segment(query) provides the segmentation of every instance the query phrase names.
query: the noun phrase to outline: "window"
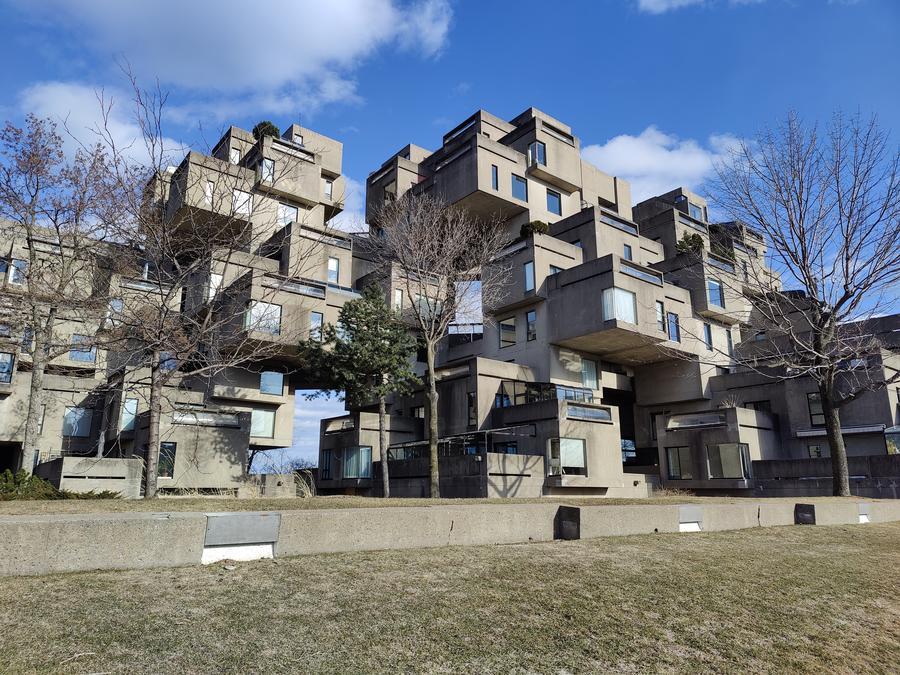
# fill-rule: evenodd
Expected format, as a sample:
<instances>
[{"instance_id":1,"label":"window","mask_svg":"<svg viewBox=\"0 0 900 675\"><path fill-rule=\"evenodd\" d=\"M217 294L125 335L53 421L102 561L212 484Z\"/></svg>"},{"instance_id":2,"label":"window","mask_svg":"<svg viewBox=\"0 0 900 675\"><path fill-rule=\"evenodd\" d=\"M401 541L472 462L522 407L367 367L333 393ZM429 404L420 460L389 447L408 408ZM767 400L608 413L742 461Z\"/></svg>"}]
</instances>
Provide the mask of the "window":
<instances>
[{"instance_id":1,"label":"window","mask_svg":"<svg viewBox=\"0 0 900 675\"><path fill-rule=\"evenodd\" d=\"M726 347L728 355L734 357L734 348L732 334L730 329L725 329Z\"/></svg>"},{"instance_id":2,"label":"window","mask_svg":"<svg viewBox=\"0 0 900 675\"><path fill-rule=\"evenodd\" d=\"M499 190L499 171L497 165L491 165L491 186L494 191Z\"/></svg>"},{"instance_id":3,"label":"window","mask_svg":"<svg viewBox=\"0 0 900 675\"><path fill-rule=\"evenodd\" d=\"M760 400L758 401L749 401L742 404L742 407L758 411L767 412L771 412L771 402L768 400Z\"/></svg>"},{"instance_id":4,"label":"window","mask_svg":"<svg viewBox=\"0 0 900 675\"><path fill-rule=\"evenodd\" d=\"M585 440L572 438L556 438L550 440L550 454L549 469L550 475L587 475Z\"/></svg>"},{"instance_id":5,"label":"window","mask_svg":"<svg viewBox=\"0 0 900 675\"><path fill-rule=\"evenodd\" d=\"M325 197L329 200L333 200L333 180L329 179L324 179L324 193Z\"/></svg>"},{"instance_id":6,"label":"window","mask_svg":"<svg viewBox=\"0 0 900 675\"><path fill-rule=\"evenodd\" d=\"M548 188L547 191L547 211L557 215L561 215L561 194Z\"/></svg>"},{"instance_id":7,"label":"window","mask_svg":"<svg viewBox=\"0 0 900 675\"><path fill-rule=\"evenodd\" d=\"M62 434L65 437L89 437L91 429L93 411L89 409L80 407L65 407Z\"/></svg>"},{"instance_id":8,"label":"window","mask_svg":"<svg viewBox=\"0 0 900 675\"><path fill-rule=\"evenodd\" d=\"M679 317L676 313L668 312L667 315L668 339L674 342L681 342L680 331Z\"/></svg>"},{"instance_id":9,"label":"window","mask_svg":"<svg viewBox=\"0 0 900 675\"><path fill-rule=\"evenodd\" d=\"M207 300L212 301L216 296L223 282L223 274L211 273L210 275L208 287L208 295Z\"/></svg>"},{"instance_id":10,"label":"window","mask_svg":"<svg viewBox=\"0 0 900 675\"><path fill-rule=\"evenodd\" d=\"M370 446L361 446L348 448L344 449L343 478L371 478L371 467L372 463Z\"/></svg>"},{"instance_id":11,"label":"window","mask_svg":"<svg viewBox=\"0 0 900 675\"><path fill-rule=\"evenodd\" d=\"M663 412L650 412L650 434L651 440L656 441L658 440L657 422L660 417L664 417L667 413Z\"/></svg>"},{"instance_id":12,"label":"window","mask_svg":"<svg viewBox=\"0 0 900 675\"><path fill-rule=\"evenodd\" d=\"M703 208L691 202L688 203L689 210L689 214L692 218L703 221L704 219L704 212Z\"/></svg>"},{"instance_id":13,"label":"window","mask_svg":"<svg viewBox=\"0 0 900 675\"><path fill-rule=\"evenodd\" d=\"M138 407L138 399L134 398L126 398L123 402L120 427L122 431L134 431Z\"/></svg>"},{"instance_id":14,"label":"window","mask_svg":"<svg viewBox=\"0 0 900 675\"><path fill-rule=\"evenodd\" d=\"M271 159L264 159L260 162L259 171L260 180L266 182L274 182L275 176L275 162Z\"/></svg>"},{"instance_id":15,"label":"window","mask_svg":"<svg viewBox=\"0 0 900 675\"><path fill-rule=\"evenodd\" d=\"M503 348L511 346L516 343L516 326L515 317L510 317L499 322L499 347Z\"/></svg>"},{"instance_id":16,"label":"window","mask_svg":"<svg viewBox=\"0 0 900 675\"><path fill-rule=\"evenodd\" d=\"M394 301L393 303L395 311L402 311L403 307L403 290L398 288L399 289L394 289Z\"/></svg>"},{"instance_id":17,"label":"window","mask_svg":"<svg viewBox=\"0 0 900 675\"><path fill-rule=\"evenodd\" d=\"M12 285L24 285L26 282L28 267L28 261L17 259L13 259L8 270L8 283Z\"/></svg>"},{"instance_id":18,"label":"window","mask_svg":"<svg viewBox=\"0 0 900 675\"><path fill-rule=\"evenodd\" d=\"M250 436L255 437L273 438L275 425L275 410L253 409L251 413L250 432Z\"/></svg>"},{"instance_id":19,"label":"window","mask_svg":"<svg viewBox=\"0 0 900 675\"><path fill-rule=\"evenodd\" d=\"M425 419L425 406L415 406L410 409L411 415L414 418L421 419Z\"/></svg>"},{"instance_id":20,"label":"window","mask_svg":"<svg viewBox=\"0 0 900 675\"><path fill-rule=\"evenodd\" d=\"M744 282L749 281L749 274L747 261L742 261L742 266Z\"/></svg>"},{"instance_id":21,"label":"window","mask_svg":"<svg viewBox=\"0 0 900 675\"><path fill-rule=\"evenodd\" d=\"M0 352L0 384L7 384L11 383L14 371L15 358L13 353L5 352Z\"/></svg>"},{"instance_id":22,"label":"window","mask_svg":"<svg viewBox=\"0 0 900 675\"><path fill-rule=\"evenodd\" d=\"M96 347L91 345L92 339L90 336L73 334L71 346L68 358L72 361L93 363L96 359Z\"/></svg>"},{"instance_id":23,"label":"window","mask_svg":"<svg viewBox=\"0 0 900 675\"><path fill-rule=\"evenodd\" d=\"M571 419L576 419L595 422L593 421L612 422L612 416L610 408L598 408L567 404L567 417Z\"/></svg>"},{"instance_id":24,"label":"window","mask_svg":"<svg viewBox=\"0 0 900 675\"><path fill-rule=\"evenodd\" d=\"M251 215L252 209L252 194L238 189L234 189L233 194L232 209L235 214L248 216Z\"/></svg>"},{"instance_id":25,"label":"window","mask_svg":"<svg viewBox=\"0 0 900 675\"><path fill-rule=\"evenodd\" d=\"M528 201L528 188L526 179L514 174L511 175L512 187L512 195L513 197L522 201Z\"/></svg>"},{"instance_id":26,"label":"window","mask_svg":"<svg viewBox=\"0 0 900 675\"><path fill-rule=\"evenodd\" d=\"M109 298L104 324L105 327L113 327L119 324L124 308L124 301L120 298Z\"/></svg>"},{"instance_id":27,"label":"window","mask_svg":"<svg viewBox=\"0 0 900 675\"><path fill-rule=\"evenodd\" d=\"M231 147L229 153L229 159L231 163L236 165L240 163L241 155L240 149L236 147Z\"/></svg>"},{"instance_id":28,"label":"window","mask_svg":"<svg viewBox=\"0 0 900 675\"><path fill-rule=\"evenodd\" d=\"M549 267L549 275L551 276L560 273L564 269L551 264Z\"/></svg>"},{"instance_id":29,"label":"window","mask_svg":"<svg viewBox=\"0 0 900 675\"><path fill-rule=\"evenodd\" d=\"M808 445L807 450L809 458L821 458L827 456L823 451L822 446L817 444L813 445Z\"/></svg>"},{"instance_id":30,"label":"window","mask_svg":"<svg viewBox=\"0 0 900 675\"><path fill-rule=\"evenodd\" d=\"M703 323L703 339L706 346L707 350L711 351L713 350L712 331L711 325L708 323Z\"/></svg>"},{"instance_id":31,"label":"window","mask_svg":"<svg viewBox=\"0 0 900 675\"><path fill-rule=\"evenodd\" d=\"M626 243L624 246L623 256L625 260L632 261L633 259L633 253L632 246Z\"/></svg>"},{"instance_id":32,"label":"window","mask_svg":"<svg viewBox=\"0 0 900 675\"><path fill-rule=\"evenodd\" d=\"M330 257L329 256L327 264L327 282L335 285L339 284L339 280L340 262L338 258Z\"/></svg>"},{"instance_id":33,"label":"window","mask_svg":"<svg viewBox=\"0 0 900 675\"><path fill-rule=\"evenodd\" d=\"M660 331L666 332L666 323L664 303L660 301L656 301L655 305L657 326Z\"/></svg>"},{"instance_id":34,"label":"window","mask_svg":"<svg viewBox=\"0 0 900 675\"><path fill-rule=\"evenodd\" d=\"M546 165L546 147L544 143L539 141L534 141L528 145L528 161L530 165L535 164Z\"/></svg>"},{"instance_id":35,"label":"window","mask_svg":"<svg viewBox=\"0 0 900 675\"><path fill-rule=\"evenodd\" d=\"M245 324L245 329L276 335L280 335L282 306L258 301L251 301L246 315Z\"/></svg>"},{"instance_id":36,"label":"window","mask_svg":"<svg viewBox=\"0 0 900 675\"><path fill-rule=\"evenodd\" d=\"M211 181L206 181L205 184L204 194L205 200L208 205L212 205L214 198L214 190L215 184Z\"/></svg>"},{"instance_id":37,"label":"window","mask_svg":"<svg viewBox=\"0 0 900 675\"><path fill-rule=\"evenodd\" d=\"M688 480L693 479L692 456L691 448L684 446L674 447L666 448L668 471L668 478L672 480Z\"/></svg>"},{"instance_id":38,"label":"window","mask_svg":"<svg viewBox=\"0 0 900 675\"><path fill-rule=\"evenodd\" d=\"M581 240L579 239L572 241L572 244L578 248L579 248L583 249L583 245Z\"/></svg>"},{"instance_id":39,"label":"window","mask_svg":"<svg viewBox=\"0 0 900 675\"><path fill-rule=\"evenodd\" d=\"M821 400L821 395L817 392L807 393L809 414L811 426L825 426L825 417Z\"/></svg>"},{"instance_id":40,"label":"window","mask_svg":"<svg viewBox=\"0 0 900 675\"><path fill-rule=\"evenodd\" d=\"M31 353L33 348L34 336L34 332L31 327L27 327L23 329L21 344L22 350L27 353Z\"/></svg>"},{"instance_id":41,"label":"window","mask_svg":"<svg viewBox=\"0 0 900 675\"><path fill-rule=\"evenodd\" d=\"M385 185L383 189L383 203L387 204L396 200L396 181L391 181Z\"/></svg>"},{"instance_id":42,"label":"window","mask_svg":"<svg viewBox=\"0 0 900 675\"><path fill-rule=\"evenodd\" d=\"M320 466L320 476L322 480L331 480L332 456L332 451L328 449L322 451L322 458Z\"/></svg>"},{"instance_id":43,"label":"window","mask_svg":"<svg viewBox=\"0 0 900 675\"><path fill-rule=\"evenodd\" d=\"M524 292L531 292L535 290L535 283L534 264L532 260L524 263L523 267L524 275Z\"/></svg>"},{"instance_id":44,"label":"window","mask_svg":"<svg viewBox=\"0 0 900 675\"><path fill-rule=\"evenodd\" d=\"M604 321L618 320L633 324L637 324L636 307L636 295L629 291L620 288L612 287L603 290L602 297L602 312Z\"/></svg>"},{"instance_id":45,"label":"window","mask_svg":"<svg viewBox=\"0 0 900 675\"><path fill-rule=\"evenodd\" d=\"M536 338L536 310L530 310L526 312L526 337L527 341L534 341Z\"/></svg>"},{"instance_id":46,"label":"window","mask_svg":"<svg viewBox=\"0 0 900 675\"><path fill-rule=\"evenodd\" d=\"M278 206L278 219L279 225L284 226L297 221L298 217L298 208L289 204L279 203Z\"/></svg>"},{"instance_id":47,"label":"window","mask_svg":"<svg viewBox=\"0 0 900 675\"><path fill-rule=\"evenodd\" d=\"M272 371L263 371L260 375L260 384L259 389L260 393L282 396L283 392L284 377L283 373Z\"/></svg>"},{"instance_id":48,"label":"window","mask_svg":"<svg viewBox=\"0 0 900 675\"><path fill-rule=\"evenodd\" d=\"M476 426L478 421L477 406L477 392L467 392L467 402L468 424L470 426Z\"/></svg>"},{"instance_id":49,"label":"window","mask_svg":"<svg viewBox=\"0 0 900 675\"><path fill-rule=\"evenodd\" d=\"M178 364L178 360L175 354L169 351L161 351L159 354L159 369L166 371L171 371L177 369Z\"/></svg>"},{"instance_id":50,"label":"window","mask_svg":"<svg viewBox=\"0 0 900 675\"><path fill-rule=\"evenodd\" d=\"M739 443L706 446L708 475L710 479L746 479L750 477L750 468L749 449L747 444Z\"/></svg>"},{"instance_id":51,"label":"window","mask_svg":"<svg viewBox=\"0 0 900 675\"><path fill-rule=\"evenodd\" d=\"M720 281L714 279L710 279L707 281L708 295L709 303L720 307L725 308L724 295L722 285Z\"/></svg>"},{"instance_id":52,"label":"window","mask_svg":"<svg viewBox=\"0 0 900 675\"><path fill-rule=\"evenodd\" d=\"M309 330L310 338L316 340L322 340L322 330L324 323L324 315L320 312L312 311L310 314L310 326Z\"/></svg>"},{"instance_id":53,"label":"window","mask_svg":"<svg viewBox=\"0 0 900 675\"><path fill-rule=\"evenodd\" d=\"M517 441L505 441L501 442L496 442L493 444L492 451L501 454L511 454L513 455L518 454L518 445Z\"/></svg>"},{"instance_id":54,"label":"window","mask_svg":"<svg viewBox=\"0 0 900 675\"><path fill-rule=\"evenodd\" d=\"M591 359L581 358L581 370L582 386L589 389L594 390L598 389L597 362Z\"/></svg>"},{"instance_id":55,"label":"window","mask_svg":"<svg viewBox=\"0 0 900 675\"><path fill-rule=\"evenodd\" d=\"M173 442L161 442L160 444L157 468L157 474L158 478L173 478L174 474L175 460L177 448L177 443Z\"/></svg>"}]
</instances>

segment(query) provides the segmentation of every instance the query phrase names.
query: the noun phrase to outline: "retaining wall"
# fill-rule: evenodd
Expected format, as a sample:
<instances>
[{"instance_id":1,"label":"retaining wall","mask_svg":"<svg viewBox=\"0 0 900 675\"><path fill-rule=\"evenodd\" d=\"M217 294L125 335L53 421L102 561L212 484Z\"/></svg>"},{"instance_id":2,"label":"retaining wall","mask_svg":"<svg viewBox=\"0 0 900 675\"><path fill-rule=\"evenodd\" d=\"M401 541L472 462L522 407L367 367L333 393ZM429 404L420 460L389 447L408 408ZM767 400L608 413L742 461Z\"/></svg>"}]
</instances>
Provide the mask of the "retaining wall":
<instances>
[{"instance_id":1,"label":"retaining wall","mask_svg":"<svg viewBox=\"0 0 900 675\"><path fill-rule=\"evenodd\" d=\"M900 502L821 501L803 506L790 501L752 502L734 504L563 506L555 503L443 505L429 506L220 513L133 513L14 516L0 517L0 575L28 575L103 569L141 568L191 565L244 555L262 557L372 550L520 543L666 532L698 532L789 525L800 522L833 525L900 521Z\"/></svg>"}]
</instances>

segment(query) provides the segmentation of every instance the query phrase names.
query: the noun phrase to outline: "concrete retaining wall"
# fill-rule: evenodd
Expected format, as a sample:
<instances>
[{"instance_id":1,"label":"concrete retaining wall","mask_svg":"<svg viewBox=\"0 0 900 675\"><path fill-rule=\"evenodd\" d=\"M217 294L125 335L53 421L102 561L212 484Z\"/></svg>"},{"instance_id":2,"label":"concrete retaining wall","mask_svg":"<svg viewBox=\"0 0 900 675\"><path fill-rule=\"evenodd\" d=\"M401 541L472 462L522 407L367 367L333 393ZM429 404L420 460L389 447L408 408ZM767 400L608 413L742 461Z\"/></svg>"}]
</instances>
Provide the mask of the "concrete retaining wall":
<instances>
[{"instance_id":1,"label":"concrete retaining wall","mask_svg":"<svg viewBox=\"0 0 900 675\"><path fill-rule=\"evenodd\" d=\"M520 543L666 532L700 532L795 524L794 501L721 504L594 506L561 506L556 503L443 505L434 506L307 510L257 513L150 513L12 516L0 517L0 575L26 575L93 570L191 565L218 559L210 549L230 546L228 555L237 557L241 546L265 544L277 556L370 550ZM872 523L900 520L900 502L864 502L820 501L800 509L818 525Z\"/></svg>"}]
</instances>

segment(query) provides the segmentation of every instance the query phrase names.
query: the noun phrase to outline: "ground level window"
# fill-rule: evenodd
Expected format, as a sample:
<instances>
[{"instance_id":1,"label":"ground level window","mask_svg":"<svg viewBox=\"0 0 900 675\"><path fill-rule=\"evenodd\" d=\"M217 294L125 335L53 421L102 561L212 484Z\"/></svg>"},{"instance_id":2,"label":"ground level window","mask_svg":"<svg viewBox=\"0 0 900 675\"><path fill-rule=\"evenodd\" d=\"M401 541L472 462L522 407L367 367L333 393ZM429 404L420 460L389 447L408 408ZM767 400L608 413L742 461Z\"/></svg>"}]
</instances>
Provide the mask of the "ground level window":
<instances>
[{"instance_id":1,"label":"ground level window","mask_svg":"<svg viewBox=\"0 0 900 675\"><path fill-rule=\"evenodd\" d=\"M175 459L177 447L177 443L173 442L161 442L159 451L157 475L160 478L173 478L174 474Z\"/></svg>"},{"instance_id":2,"label":"ground level window","mask_svg":"<svg viewBox=\"0 0 900 675\"><path fill-rule=\"evenodd\" d=\"M344 450L343 478L371 478L371 471L372 459L370 446L349 447Z\"/></svg>"},{"instance_id":3,"label":"ground level window","mask_svg":"<svg viewBox=\"0 0 900 675\"><path fill-rule=\"evenodd\" d=\"M586 444L584 439L566 438L550 439L549 458L549 469L550 475L587 475L586 466Z\"/></svg>"},{"instance_id":4,"label":"ground level window","mask_svg":"<svg viewBox=\"0 0 900 675\"><path fill-rule=\"evenodd\" d=\"M749 448L747 444L738 443L707 446L708 477L712 479L746 479L750 477L750 465Z\"/></svg>"},{"instance_id":5,"label":"ground level window","mask_svg":"<svg viewBox=\"0 0 900 675\"><path fill-rule=\"evenodd\" d=\"M691 448L686 446L673 447L666 448L668 471L668 478L671 480L688 480L693 479L692 455Z\"/></svg>"}]
</instances>

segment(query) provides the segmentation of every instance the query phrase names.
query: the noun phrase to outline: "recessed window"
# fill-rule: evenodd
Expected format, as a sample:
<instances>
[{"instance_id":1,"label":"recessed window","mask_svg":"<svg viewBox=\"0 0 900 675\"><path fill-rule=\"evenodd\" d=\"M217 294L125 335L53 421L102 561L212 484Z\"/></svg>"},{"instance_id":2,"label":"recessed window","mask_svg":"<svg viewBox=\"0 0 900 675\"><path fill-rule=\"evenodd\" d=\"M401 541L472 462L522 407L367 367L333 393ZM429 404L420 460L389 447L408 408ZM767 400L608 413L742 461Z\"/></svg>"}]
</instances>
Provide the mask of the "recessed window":
<instances>
[{"instance_id":1,"label":"recessed window","mask_svg":"<svg viewBox=\"0 0 900 675\"><path fill-rule=\"evenodd\" d=\"M512 189L512 197L527 202L528 200L528 188L526 179L514 174L511 175Z\"/></svg>"},{"instance_id":2,"label":"recessed window","mask_svg":"<svg viewBox=\"0 0 900 675\"><path fill-rule=\"evenodd\" d=\"M511 346L516 343L516 324L515 317L510 317L499 322L499 347L503 348Z\"/></svg>"},{"instance_id":3,"label":"recessed window","mask_svg":"<svg viewBox=\"0 0 900 675\"><path fill-rule=\"evenodd\" d=\"M731 330L726 328L724 331L726 340L726 347L728 355L734 357L734 347L732 335Z\"/></svg>"},{"instance_id":4,"label":"recessed window","mask_svg":"<svg viewBox=\"0 0 900 675\"><path fill-rule=\"evenodd\" d=\"M708 279L707 284L709 303L716 306L723 308L725 307L723 288L721 282L715 279Z\"/></svg>"},{"instance_id":5,"label":"recessed window","mask_svg":"<svg viewBox=\"0 0 900 675\"><path fill-rule=\"evenodd\" d=\"M703 339L706 346L707 350L711 351L713 350L712 329L710 323L703 323Z\"/></svg>"},{"instance_id":6,"label":"recessed window","mask_svg":"<svg viewBox=\"0 0 900 675\"><path fill-rule=\"evenodd\" d=\"M676 313L668 312L667 315L667 319L668 337L670 341L677 342L681 342L679 317Z\"/></svg>"},{"instance_id":7,"label":"recessed window","mask_svg":"<svg viewBox=\"0 0 900 675\"><path fill-rule=\"evenodd\" d=\"M205 185L204 194L205 200L208 205L212 205L214 198L214 189L215 187L213 181L206 181Z\"/></svg>"},{"instance_id":8,"label":"recessed window","mask_svg":"<svg viewBox=\"0 0 900 675\"><path fill-rule=\"evenodd\" d=\"M260 393L280 396L283 392L284 374L276 371L263 371L260 375L260 384L259 389Z\"/></svg>"},{"instance_id":9,"label":"recessed window","mask_svg":"<svg viewBox=\"0 0 900 675\"><path fill-rule=\"evenodd\" d=\"M19 259L12 259L11 264L7 264L6 261L3 261L3 267L8 267L8 283L11 285L15 285L20 286L26 283L28 268L28 261ZM0 269L0 273L7 270Z\"/></svg>"},{"instance_id":10,"label":"recessed window","mask_svg":"<svg viewBox=\"0 0 900 675\"><path fill-rule=\"evenodd\" d=\"M96 359L96 347L91 345L92 339L90 336L73 334L71 346L69 353L69 359L72 361L93 363Z\"/></svg>"},{"instance_id":11,"label":"recessed window","mask_svg":"<svg viewBox=\"0 0 900 675\"><path fill-rule=\"evenodd\" d=\"M221 287L223 280L223 275L218 273L211 273L209 280L207 298L208 301L212 301L216 296Z\"/></svg>"},{"instance_id":12,"label":"recessed window","mask_svg":"<svg viewBox=\"0 0 900 675\"><path fill-rule=\"evenodd\" d=\"M704 221L704 210L702 207L691 202L688 203L689 211L689 215L693 218L699 220Z\"/></svg>"},{"instance_id":13,"label":"recessed window","mask_svg":"<svg viewBox=\"0 0 900 675\"><path fill-rule=\"evenodd\" d=\"M631 245L625 243L623 251L623 257L625 260L632 261L633 259L633 250Z\"/></svg>"},{"instance_id":14,"label":"recessed window","mask_svg":"<svg viewBox=\"0 0 900 675\"><path fill-rule=\"evenodd\" d=\"M561 194L553 190L547 189L547 211L557 215L561 215Z\"/></svg>"},{"instance_id":15,"label":"recessed window","mask_svg":"<svg viewBox=\"0 0 900 675\"><path fill-rule=\"evenodd\" d=\"M332 460L333 453L330 449L322 450L322 459L319 467L322 480L331 480Z\"/></svg>"},{"instance_id":16,"label":"recessed window","mask_svg":"<svg viewBox=\"0 0 900 675\"><path fill-rule=\"evenodd\" d=\"M173 442L161 442L160 444L157 468L157 474L158 478L168 478L170 479L174 477L174 471L177 447L177 443Z\"/></svg>"},{"instance_id":17,"label":"recessed window","mask_svg":"<svg viewBox=\"0 0 900 675\"><path fill-rule=\"evenodd\" d=\"M329 200L333 200L333 180L329 179L324 179L324 193L325 197Z\"/></svg>"},{"instance_id":18,"label":"recessed window","mask_svg":"<svg viewBox=\"0 0 900 675\"><path fill-rule=\"evenodd\" d=\"M477 426L478 419L477 410L477 392L467 392L467 413L468 421L467 419L468 426L472 427Z\"/></svg>"},{"instance_id":19,"label":"recessed window","mask_svg":"<svg viewBox=\"0 0 900 675\"><path fill-rule=\"evenodd\" d=\"M327 282L335 285L339 284L339 278L340 262L338 258L333 257L329 257L327 264Z\"/></svg>"},{"instance_id":20,"label":"recessed window","mask_svg":"<svg viewBox=\"0 0 900 675\"><path fill-rule=\"evenodd\" d=\"M121 431L134 431L138 408L138 399L134 398L126 398L123 402L121 416L121 421L120 425Z\"/></svg>"},{"instance_id":21,"label":"recessed window","mask_svg":"<svg viewBox=\"0 0 900 675\"><path fill-rule=\"evenodd\" d=\"M280 335L281 321L281 306L274 304L257 301L251 301L247 312L245 316L245 328L251 330L276 335Z\"/></svg>"},{"instance_id":22,"label":"recessed window","mask_svg":"<svg viewBox=\"0 0 900 675\"><path fill-rule=\"evenodd\" d=\"M229 152L229 159L231 163L236 165L240 163L241 158L241 154L240 149L236 147L232 147Z\"/></svg>"},{"instance_id":23,"label":"recessed window","mask_svg":"<svg viewBox=\"0 0 900 675\"><path fill-rule=\"evenodd\" d=\"M278 208L278 221L279 225L284 226L289 224L298 220L298 208L289 204L279 203Z\"/></svg>"},{"instance_id":24,"label":"recessed window","mask_svg":"<svg viewBox=\"0 0 900 675\"><path fill-rule=\"evenodd\" d=\"M568 438L555 438L550 440L549 475L587 475L586 462L586 444L584 439Z\"/></svg>"},{"instance_id":25,"label":"recessed window","mask_svg":"<svg viewBox=\"0 0 900 675\"><path fill-rule=\"evenodd\" d=\"M551 264L549 267L549 275L551 276L560 273L564 269Z\"/></svg>"},{"instance_id":26,"label":"recessed window","mask_svg":"<svg viewBox=\"0 0 900 675\"><path fill-rule=\"evenodd\" d=\"M425 419L425 406L415 406L410 409L411 417L419 419Z\"/></svg>"},{"instance_id":27,"label":"recessed window","mask_svg":"<svg viewBox=\"0 0 900 675\"><path fill-rule=\"evenodd\" d=\"M817 392L807 393L809 414L811 426L817 427L820 426L825 426L825 417L821 399L821 395Z\"/></svg>"},{"instance_id":28,"label":"recessed window","mask_svg":"<svg viewBox=\"0 0 900 675\"><path fill-rule=\"evenodd\" d=\"M534 264L532 260L524 263L523 267L524 277L524 292L530 292L535 290L535 283Z\"/></svg>"},{"instance_id":29,"label":"recessed window","mask_svg":"<svg viewBox=\"0 0 900 675\"><path fill-rule=\"evenodd\" d=\"M358 479L371 478L372 456L372 450L370 446L358 446L344 449L344 457L342 477Z\"/></svg>"},{"instance_id":30,"label":"recessed window","mask_svg":"<svg viewBox=\"0 0 900 675\"><path fill-rule=\"evenodd\" d=\"M536 339L536 310L529 310L526 314L526 326L527 340L532 341Z\"/></svg>"},{"instance_id":31,"label":"recessed window","mask_svg":"<svg viewBox=\"0 0 900 675\"><path fill-rule=\"evenodd\" d=\"M0 384L7 384L11 383L14 371L15 357L13 353L5 352L0 352Z\"/></svg>"},{"instance_id":32,"label":"recessed window","mask_svg":"<svg viewBox=\"0 0 900 675\"><path fill-rule=\"evenodd\" d=\"M62 434L65 437L72 437L85 438L90 436L93 410L75 406L65 408L63 423Z\"/></svg>"},{"instance_id":33,"label":"recessed window","mask_svg":"<svg viewBox=\"0 0 900 675\"><path fill-rule=\"evenodd\" d=\"M539 141L535 141L528 145L528 161L530 165L535 164L546 165L546 147L544 143Z\"/></svg>"},{"instance_id":34,"label":"recessed window","mask_svg":"<svg viewBox=\"0 0 900 675\"><path fill-rule=\"evenodd\" d=\"M666 332L666 323L665 310L664 303L660 301L655 301L655 307L657 328L662 332Z\"/></svg>"},{"instance_id":35,"label":"recessed window","mask_svg":"<svg viewBox=\"0 0 900 675\"><path fill-rule=\"evenodd\" d=\"M615 287L603 289L602 298L602 304L603 320L608 321L613 319L637 325L636 295L629 291Z\"/></svg>"},{"instance_id":36,"label":"recessed window","mask_svg":"<svg viewBox=\"0 0 900 675\"><path fill-rule=\"evenodd\" d=\"M273 438L275 426L275 410L253 409L251 415L250 436L265 438Z\"/></svg>"},{"instance_id":37,"label":"recessed window","mask_svg":"<svg viewBox=\"0 0 900 675\"><path fill-rule=\"evenodd\" d=\"M322 340L322 331L324 323L324 315L320 312L312 311L310 314L310 324L309 331L310 339L317 340Z\"/></svg>"},{"instance_id":38,"label":"recessed window","mask_svg":"<svg viewBox=\"0 0 900 675\"><path fill-rule=\"evenodd\" d=\"M581 370L582 386L588 389L595 390L599 389L598 374L598 365L596 361L591 359L583 358L581 360Z\"/></svg>"},{"instance_id":39,"label":"recessed window","mask_svg":"<svg viewBox=\"0 0 900 675\"><path fill-rule=\"evenodd\" d=\"M499 189L499 170L497 165L491 165L491 187L495 191Z\"/></svg>"},{"instance_id":40,"label":"recessed window","mask_svg":"<svg viewBox=\"0 0 900 675\"><path fill-rule=\"evenodd\" d=\"M252 194L238 189L234 189L232 207L234 214L247 216L251 215L253 202Z\"/></svg>"},{"instance_id":41,"label":"recessed window","mask_svg":"<svg viewBox=\"0 0 900 675\"><path fill-rule=\"evenodd\" d=\"M398 288L399 289L394 289L393 304L395 311L402 311L403 307L403 290Z\"/></svg>"},{"instance_id":42,"label":"recessed window","mask_svg":"<svg viewBox=\"0 0 900 675\"><path fill-rule=\"evenodd\" d=\"M706 446L708 475L710 479L746 479L750 477L750 462L748 445L743 443L730 443Z\"/></svg>"},{"instance_id":43,"label":"recessed window","mask_svg":"<svg viewBox=\"0 0 900 675\"><path fill-rule=\"evenodd\" d=\"M668 471L668 478L672 480L688 480L693 479L692 454L690 447L683 446L666 448Z\"/></svg>"},{"instance_id":44,"label":"recessed window","mask_svg":"<svg viewBox=\"0 0 900 675\"><path fill-rule=\"evenodd\" d=\"M263 159L260 164L260 180L266 182L274 182L275 176L275 162L271 159Z\"/></svg>"}]
</instances>

